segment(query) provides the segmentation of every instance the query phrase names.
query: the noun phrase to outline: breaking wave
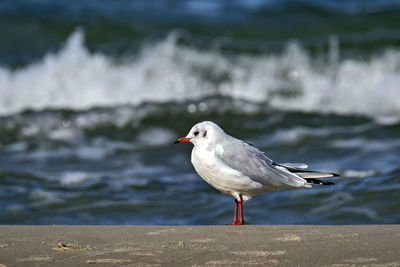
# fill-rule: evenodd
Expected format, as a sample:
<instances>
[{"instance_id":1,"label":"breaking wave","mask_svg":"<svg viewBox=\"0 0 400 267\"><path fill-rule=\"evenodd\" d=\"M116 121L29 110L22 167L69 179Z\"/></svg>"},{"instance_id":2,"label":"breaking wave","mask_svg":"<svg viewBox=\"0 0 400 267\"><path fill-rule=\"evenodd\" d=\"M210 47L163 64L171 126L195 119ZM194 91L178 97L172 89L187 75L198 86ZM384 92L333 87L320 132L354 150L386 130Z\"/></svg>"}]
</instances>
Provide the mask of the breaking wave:
<instances>
[{"instance_id":1,"label":"breaking wave","mask_svg":"<svg viewBox=\"0 0 400 267\"><path fill-rule=\"evenodd\" d=\"M261 106L282 110L293 110L311 112L329 112L345 114L382 115L400 116L400 89L400 50L388 49L367 59L340 59L338 41L333 38L330 51L325 60L316 59L296 43L290 44L280 53L256 55L244 54L228 55L218 50L202 50L179 44L178 33L173 32L165 39L155 44L144 46L135 57L119 62L101 53L92 53L84 46L84 33L79 30L73 33L57 53L48 53L42 60L15 70L4 66L0 68L0 115L7 115L27 110L60 109L84 110L96 107L111 107L125 105L136 106L145 103L163 103L170 102L189 103L211 97L225 97L235 100L242 100Z\"/></svg>"}]
</instances>

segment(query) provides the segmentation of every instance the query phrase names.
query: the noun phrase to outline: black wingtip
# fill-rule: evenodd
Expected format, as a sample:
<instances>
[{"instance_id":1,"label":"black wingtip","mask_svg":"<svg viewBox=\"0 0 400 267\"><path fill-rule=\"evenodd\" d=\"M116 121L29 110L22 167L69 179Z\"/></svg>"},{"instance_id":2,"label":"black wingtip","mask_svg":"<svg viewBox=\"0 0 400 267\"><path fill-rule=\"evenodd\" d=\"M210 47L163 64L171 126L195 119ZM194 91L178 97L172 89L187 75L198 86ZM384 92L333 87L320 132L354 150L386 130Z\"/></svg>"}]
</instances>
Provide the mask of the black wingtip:
<instances>
[{"instance_id":1,"label":"black wingtip","mask_svg":"<svg viewBox=\"0 0 400 267\"><path fill-rule=\"evenodd\" d=\"M306 178L305 181L306 179L307 183L315 184L324 185L335 185L335 183L329 181L316 179L314 178Z\"/></svg>"},{"instance_id":2,"label":"black wingtip","mask_svg":"<svg viewBox=\"0 0 400 267\"><path fill-rule=\"evenodd\" d=\"M177 140L173 142L175 143L173 144L176 144L181 143Z\"/></svg>"},{"instance_id":3,"label":"black wingtip","mask_svg":"<svg viewBox=\"0 0 400 267\"><path fill-rule=\"evenodd\" d=\"M334 176L332 177L339 177L341 175L336 173L330 173Z\"/></svg>"}]
</instances>

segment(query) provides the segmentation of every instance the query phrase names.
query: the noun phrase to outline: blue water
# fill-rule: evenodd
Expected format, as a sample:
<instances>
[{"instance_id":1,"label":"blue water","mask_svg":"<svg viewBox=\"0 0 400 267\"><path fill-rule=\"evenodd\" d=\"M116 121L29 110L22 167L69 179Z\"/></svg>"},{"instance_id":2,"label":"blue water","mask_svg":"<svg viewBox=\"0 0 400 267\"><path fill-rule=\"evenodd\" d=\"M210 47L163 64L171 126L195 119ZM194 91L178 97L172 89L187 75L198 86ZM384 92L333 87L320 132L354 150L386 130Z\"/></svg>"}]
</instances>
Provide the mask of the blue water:
<instances>
[{"instance_id":1,"label":"blue water","mask_svg":"<svg viewBox=\"0 0 400 267\"><path fill-rule=\"evenodd\" d=\"M0 169L0 224L179 224L183 225L224 224L232 221L235 200L214 190L196 174L190 163L191 144L174 145L172 141L187 134L192 125L202 120L211 120L219 124L227 133L252 143L277 162L306 162L314 169L338 172L342 177L333 179L335 185L266 193L245 203L245 218L249 224L367 224L400 222L400 86L400 1L88 1L66 1L32 0L12 1L0 1Z\"/></svg>"}]
</instances>

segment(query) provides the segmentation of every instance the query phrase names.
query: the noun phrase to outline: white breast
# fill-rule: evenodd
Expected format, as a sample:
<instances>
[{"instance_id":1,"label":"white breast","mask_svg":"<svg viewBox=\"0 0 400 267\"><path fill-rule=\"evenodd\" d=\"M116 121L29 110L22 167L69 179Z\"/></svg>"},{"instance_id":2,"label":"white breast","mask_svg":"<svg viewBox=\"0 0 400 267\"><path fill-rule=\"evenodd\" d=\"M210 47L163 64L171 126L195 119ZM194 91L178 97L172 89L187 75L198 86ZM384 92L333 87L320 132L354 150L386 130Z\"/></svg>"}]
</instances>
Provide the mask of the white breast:
<instances>
[{"instance_id":1,"label":"white breast","mask_svg":"<svg viewBox=\"0 0 400 267\"><path fill-rule=\"evenodd\" d=\"M250 178L224 164L216 155L215 150L205 145L198 145L193 148L191 156L191 162L198 173L204 180L215 188L223 193L231 195L235 197L239 194L241 194L247 199L262 192L261 190L262 186L260 183L252 181ZM222 149L217 147L214 149Z\"/></svg>"}]
</instances>

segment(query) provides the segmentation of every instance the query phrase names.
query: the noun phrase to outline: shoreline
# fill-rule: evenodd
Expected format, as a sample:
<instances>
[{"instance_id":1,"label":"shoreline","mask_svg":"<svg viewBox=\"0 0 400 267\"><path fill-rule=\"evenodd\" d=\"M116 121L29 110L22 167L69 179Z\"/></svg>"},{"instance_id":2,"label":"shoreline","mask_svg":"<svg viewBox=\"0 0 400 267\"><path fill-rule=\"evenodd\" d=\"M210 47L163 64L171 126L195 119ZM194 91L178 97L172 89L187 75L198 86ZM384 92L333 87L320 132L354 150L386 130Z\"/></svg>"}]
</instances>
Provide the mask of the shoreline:
<instances>
[{"instance_id":1,"label":"shoreline","mask_svg":"<svg viewBox=\"0 0 400 267\"><path fill-rule=\"evenodd\" d=\"M0 267L9 266L75 266L96 265L105 266L116 265L139 266L257 266L268 265L301 266L400 266L400 225L354 225L332 226L296 225L256 225L234 226L60 226L24 226L0 225Z\"/></svg>"}]
</instances>

